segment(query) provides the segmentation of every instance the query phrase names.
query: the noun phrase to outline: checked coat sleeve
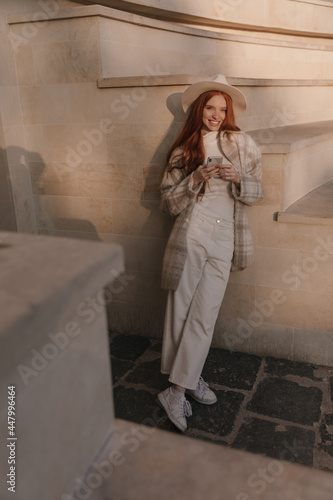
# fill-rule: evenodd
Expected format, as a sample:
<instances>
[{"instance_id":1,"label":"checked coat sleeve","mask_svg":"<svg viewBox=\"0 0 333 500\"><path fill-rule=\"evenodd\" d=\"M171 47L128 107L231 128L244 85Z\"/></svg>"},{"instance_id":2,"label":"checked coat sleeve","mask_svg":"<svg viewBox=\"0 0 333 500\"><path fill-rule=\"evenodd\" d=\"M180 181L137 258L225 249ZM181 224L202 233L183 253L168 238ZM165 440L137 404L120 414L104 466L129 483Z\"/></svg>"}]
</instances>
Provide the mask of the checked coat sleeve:
<instances>
[{"instance_id":1,"label":"checked coat sleeve","mask_svg":"<svg viewBox=\"0 0 333 500\"><path fill-rule=\"evenodd\" d=\"M161 194L161 200L160 209L164 212L172 216L177 216L166 247L163 261L162 280L162 288L173 290L177 289L184 266L187 253L187 248L186 235L191 213L201 186L201 183L193 190L193 173L187 176L183 169L175 168L170 171L166 170L163 176L160 188Z\"/></svg>"},{"instance_id":2,"label":"checked coat sleeve","mask_svg":"<svg viewBox=\"0 0 333 500\"><path fill-rule=\"evenodd\" d=\"M187 176L185 174L183 169L174 168L170 171L165 171L160 188L161 194L161 200L160 209L164 212L170 215L176 216L188 208L188 206L193 204L200 188L201 184L200 184L194 189L192 188L193 180L193 173Z\"/></svg>"},{"instance_id":3,"label":"checked coat sleeve","mask_svg":"<svg viewBox=\"0 0 333 500\"><path fill-rule=\"evenodd\" d=\"M242 132L233 134L228 137L222 138L221 146L230 160L239 171L241 177L240 188L232 183L232 192L235 202L234 218L235 230L235 234L234 253L232 263L232 270L241 270L253 264L254 259L253 250L253 244L245 207L245 205L251 206L264 197L264 192L261 180L262 176L262 157L259 149L253 140L248 134Z\"/></svg>"}]
</instances>

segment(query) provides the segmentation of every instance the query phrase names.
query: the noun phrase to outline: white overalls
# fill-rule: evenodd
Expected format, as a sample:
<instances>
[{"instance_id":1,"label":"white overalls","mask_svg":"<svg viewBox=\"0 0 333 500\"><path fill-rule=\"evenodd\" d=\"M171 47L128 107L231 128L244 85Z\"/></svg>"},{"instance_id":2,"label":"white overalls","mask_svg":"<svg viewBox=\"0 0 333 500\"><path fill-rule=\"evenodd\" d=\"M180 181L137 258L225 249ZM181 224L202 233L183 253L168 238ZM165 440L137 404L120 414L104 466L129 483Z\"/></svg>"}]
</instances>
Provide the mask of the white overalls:
<instances>
[{"instance_id":1,"label":"white overalls","mask_svg":"<svg viewBox=\"0 0 333 500\"><path fill-rule=\"evenodd\" d=\"M169 381L182 387L195 390L209 350L218 314L228 281L234 248L234 200L231 194L230 183L220 179L212 178L206 186L206 191L201 201L197 201L192 213L187 234L187 256L180 282L176 291L169 290L168 295L164 328L161 371L170 375ZM222 156L217 132L209 132L204 136L205 162L209 156Z\"/></svg>"}]
</instances>

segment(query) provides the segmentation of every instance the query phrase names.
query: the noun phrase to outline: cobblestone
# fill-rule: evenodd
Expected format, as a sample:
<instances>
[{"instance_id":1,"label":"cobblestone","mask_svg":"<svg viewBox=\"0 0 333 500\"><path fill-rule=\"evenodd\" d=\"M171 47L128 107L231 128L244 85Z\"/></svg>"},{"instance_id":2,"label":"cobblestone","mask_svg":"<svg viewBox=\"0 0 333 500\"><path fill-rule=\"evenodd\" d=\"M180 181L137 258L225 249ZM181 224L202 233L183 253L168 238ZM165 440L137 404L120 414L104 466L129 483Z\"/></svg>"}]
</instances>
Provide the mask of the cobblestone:
<instances>
[{"instance_id":1,"label":"cobblestone","mask_svg":"<svg viewBox=\"0 0 333 500\"><path fill-rule=\"evenodd\" d=\"M212 348L209 353L203 372L203 377L217 394L218 402L212 406L201 405L189 397L194 415L188 419L188 428L185 435L260 454L325 470L333 471L333 409L332 394L333 368L317 366L280 359L262 357ZM167 376L160 373L160 362L161 342L155 339L132 335L110 333L110 344L116 417L147 425L151 425L175 433L179 432L168 419L157 403L157 394L169 385Z\"/></svg>"}]
</instances>

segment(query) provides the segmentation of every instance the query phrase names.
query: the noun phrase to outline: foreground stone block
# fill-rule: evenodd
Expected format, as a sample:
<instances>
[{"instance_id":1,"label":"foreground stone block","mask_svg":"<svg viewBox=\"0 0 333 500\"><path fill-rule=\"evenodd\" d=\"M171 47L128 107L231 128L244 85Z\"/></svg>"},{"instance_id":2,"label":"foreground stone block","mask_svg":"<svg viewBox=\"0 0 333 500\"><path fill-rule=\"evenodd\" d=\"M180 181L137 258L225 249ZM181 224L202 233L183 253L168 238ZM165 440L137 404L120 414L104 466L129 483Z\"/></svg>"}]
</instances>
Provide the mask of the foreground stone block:
<instances>
[{"instance_id":1,"label":"foreground stone block","mask_svg":"<svg viewBox=\"0 0 333 500\"><path fill-rule=\"evenodd\" d=\"M112 300L111 293L104 299L102 288L114 280L123 268L122 252L120 246L66 239L10 233L0 233L0 294L1 300L0 351L1 439L0 465L3 475L1 486L1 499L13 498L14 489L19 500L59 500L64 492L71 487L98 453L113 425L113 410L105 302ZM8 387L12 388L9 395L15 397L14 414L7 412ZM5 477L10 471L14 480L7 484ZM13 419L7 433L8 415ZM12 442L12 451L6 446Z\"/></svg>"},{"instance_id":2,"label":"foreground stone block","mask_svg":"<svg viewBox=\"0 0 333 500\"><path fill-rule=\"evenodd\" d=\"M82 487L77 496L68 496L67 500L79 500L85 491L90 500L104 500L113 498L119 500L167 500L181 498L185 500L259 500L263 498L267 500L331 500L332 496L333 478L331 474L310 469L283 461L228 448L159 430L154 427L139 425L116 419L116 431L81 483ZM151 414L151 426L159 415ZM95 481L98 487L93 484L93 472Z\"/></svg>"}]
</instances>

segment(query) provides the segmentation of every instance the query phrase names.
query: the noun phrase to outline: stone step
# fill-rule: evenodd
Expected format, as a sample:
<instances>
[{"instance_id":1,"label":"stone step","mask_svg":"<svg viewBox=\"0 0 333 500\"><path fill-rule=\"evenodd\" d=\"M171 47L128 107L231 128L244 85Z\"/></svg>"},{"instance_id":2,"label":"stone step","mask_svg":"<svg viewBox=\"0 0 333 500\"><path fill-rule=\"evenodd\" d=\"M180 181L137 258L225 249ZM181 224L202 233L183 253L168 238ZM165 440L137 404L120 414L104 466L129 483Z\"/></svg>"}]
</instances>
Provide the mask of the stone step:
<instances>
[{"instance_id":1,"label":"stone step","mask_svg":"<svg viewBox=\"0 0 333 500\"><path fill-rule=\"evenodd\" d=\"M89 497L90 500L102 500L109 498L128 500L158 500L182 499L201 500L205 498L212 500L230 499L245 500L261 500L263 492L266 500L293 500L297 499L308 500L315 498L319 500L331 500L333 481L331 474L260 455L253 454L182 436L150 427L116 419L115 423L116 431L108 441L103 452L94 462L81 482L76 494L65 496L66 500L76 500Z\"/></svg>"},{"instance_id":2,"label":"stone step","mask_svg":"<svg viewBox=\"0 0 333 500\"><path fill-rule=\"evenodd\" d=\"M333 181L330 181L309 193L290 206L287 210L278 214L278 221L283 222L313 224L325 224L333 225Z\"/></svg>"},{"instance_id":3,"label":"stone step","mask_svg":"<svg viewBox=\"0 0 333 500\"><path fill-rule=\"evenodd\" d=\"M332 161L333 147L333 120L275 127L250 131L251 135L260 147L263 155L282 155L280 185L281 192L280 197L281 209L285 210L310 192L322 186L333 179Z\"/></svg>"},{"instance_id":4,"label":"stone step","mask_svg":"<svg viewBox=\"0 0 333 500\"><path fill-rule=\"evenodd\" d=\"M0 391L3 397L0 413L0 425L3 430L0 457L0 467L4 474L10 473L9 452L15 464L11 470L17 498L28 500L44 499L59 500L69 486L99 451L112 425L113 415L105 306L102 288L124 269L123 253L119 246L99 243L10 232L5 233L0 232L0 313L1 317L0 334ZM15 403L14 431L7 431L8 417L14 414L7 412L8 386ZM7 500L13 496L4 478L0 494L1 500ZM5 446L13 441L12 450Z\"/></svg>"}]
</instances>

